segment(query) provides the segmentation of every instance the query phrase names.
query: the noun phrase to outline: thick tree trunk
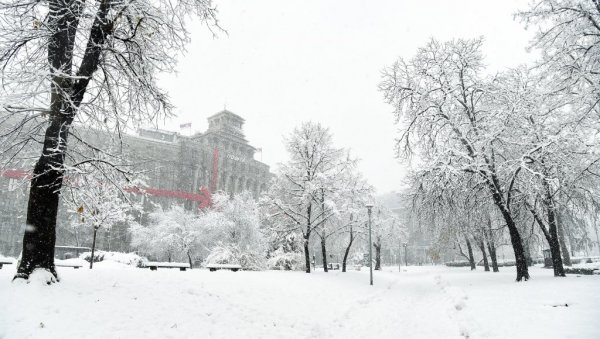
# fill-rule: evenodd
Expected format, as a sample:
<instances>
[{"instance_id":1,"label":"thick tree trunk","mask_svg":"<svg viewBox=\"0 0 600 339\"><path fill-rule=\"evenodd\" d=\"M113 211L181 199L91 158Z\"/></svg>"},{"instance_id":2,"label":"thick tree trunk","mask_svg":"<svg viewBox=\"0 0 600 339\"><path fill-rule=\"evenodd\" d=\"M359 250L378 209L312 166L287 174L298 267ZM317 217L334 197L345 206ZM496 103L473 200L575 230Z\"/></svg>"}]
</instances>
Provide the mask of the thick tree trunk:
<instances>
[{"instance_id":1,"label":"thick tree trunk","mask_svg":"<svg viewBox=\"0 0 600 339\"><path fill-rule=\"evenodd\" d=\"M492 264L492 271L495 272L499 272L499 269L497 261L497 256L495 246L493 242L492 243L488 242L487 244L488 250Z\"/></svg>"},{"instance_id":2,"label":"thick tree trunk","mask_svg":"<svg viewBox=\"0 0 600 339\"><path fill-rule=\"evenodd\" d=\"M479 246L480 250L482 253L484 265L484 271L490 271L490 269L487 256L485 249L485 245L483 240L482 240L479 242Z\"/></svg>"},{"instance_id":3,"label":"thick tree trunk","mask_svg":"<svg viewBox=\"0 0 600 339\"><path fill-rule=\"evenodd\" d=\"M491 259L493 272L499 272L499 268L498 267L496 250L492 232L491 220L489 218L488 221L488 227L486 231L485 232L487 240L488 251Z\"/></svg>"},{"instance_id":4,"label":"thick tree trunk","mask_svg":"<svg viewBox=\"0 0 600 339\"><path fill-rule=\"evenodd\" d=\"M347 263L347 259L354 239L352 227L350 229L350 239L347 247L346 247L343 259L342 268L342 272L346 272Z\"/></svg>"},{"instance_id":5,"label":"thick tree trunk","mask_svg":"<svg viewBox=\"0 0 600 339\"><path fill-rule=\"evenodd\" d=\"M555 223L553 229L554 233L551 232L552 226L547 229L541 217L537 214L533 208L530 208L530 210L533 215L535 220L540 227L549 245L553 264L554 276L565 276L564 269L562 265L562 260L560 250L560 246L558 241L558 237L556 233L556 228ZM553 215L548 209L548 219L549 223L554 223Z\"/></svg>"},{"instance_id":6,"label":"thick tree trunk","mask_svg":"<svg viewBox=\"0 0 600 339\"><path fill-rule=\"evenodd\" d=\"M518 229L510 211L510 195L505 200L500 190L502 186L500 184L496 174L493 172L484 176L487 182L494 203L501 213L509 231L510 238L514 253L517 273L516 281L529 280L529 275L527 263L524 252L522 240ZM508 187L508 193L510 194L512 188Z\"/></svg>"},{"instance_id":7,"label":"thick tree trunk","mask_svg":"<svg viewBox=\"0 0 600 339\"><path fill-rule=\"evenodd\" d=\"M526 239L528 240L524 240L524 251L527 264L528 268L529 267L533 266L533 260L531 255L530 240L531 239Z\"/></svg>"},{"instance_id":8,"label":"thick tree trunk","mask_svg":"<svg viewBox=\"0 0 600 339\"><path fill-rule=\"evenodd\" d=\"M305 264L306 265L305 270L306 273L311 273L310 262L309 243L309 238L305 236L304 245Z\"/></svg>"},{"instance_id":9,"label":"thick tree trunk","mask_svg":"<svg viewBox=\"0 0 600 339\"><path fill-rule=\"evenodd\" d=\"M324 270L324 272L328 272L327 261L326 243L325 238L321 238L321 245L322 255L322 259Z\"/></svg>"},{"instance_id":10,"label":"thick tree trunk","mask_svg":"<svg viewBox=\"0 0 600 339\"><path fill-rule=\"evenodd\" d=\"M52 73L50 99L49 123L45 133L42 153L34 168L30 188L26 221L26 229L23 239L22 258L14 278L28 279L34 269L43 269L51 273L54 279L48 279L48 284L58 279L54 263L54 249L56 238L56 223L60 193L63 182L67 137L76 112L80 105L92 76L98 68L100 56L106 38L112 30L112 22L106 19L111 2L102 0L93 24L84 56L81 62L76 81L71 77L73 62L73 49L82 7L82 1L68 0L63 1L49 0L48 26L50 33L48 40L48 66Z\"/></svg>"},{"instance_id":11,"label":"thick tree trunk","mask_svg":"<svg viewBox=\"0 0 600 339\"><path fill-rule=\"evenodd\" d=\"M503 203L498 193L493 194L494 198L495 205L497 206L501 213L509 231L510 238L514 253L517 273L516 281L528 280L529 278L528 268L524 250L521 237L519 233L518 229L510 213L506 208Z\"/></svg>"},{"instance_id":12,"label":"thick tree trunk","mask_svg":"<svg viewBox=\"0 0 600 339\"><path fill-rule=\"evenodd\" d=\"M549 230L550 237L549 241L553 264L554 276L566 277L564 270L562 259L560 251L560 246L557 226L556 222L556 218L554 202L550 191L549 184L544 181L546 188L546 198L545 202L548 218Z\"/></svg>"},{"instance_id":13,"label":"thick tree trunk","mask_svg":"<svg viewBox=\"0 0 600 339\"><path fill-rule=\"evenodd\" d=\"M559 211L556 215L556 221L560 247L563 260L563 264L567 266L572 266L571 259L568 248L565 241L565 230L563 222Z\"/></svg>"},{"instance_id":14,"label":"thick tree trunk","mask_svg":"<svg viewBox=\"0 0 600 339\"><path fill-rule=\"evenodd\" d=\"M475 270L476 268L472 247L470 242L466 236L465 237L465 241L467 246L468 252L469 261L471 269L471 270Z\"/></svg>"}]
</instances>

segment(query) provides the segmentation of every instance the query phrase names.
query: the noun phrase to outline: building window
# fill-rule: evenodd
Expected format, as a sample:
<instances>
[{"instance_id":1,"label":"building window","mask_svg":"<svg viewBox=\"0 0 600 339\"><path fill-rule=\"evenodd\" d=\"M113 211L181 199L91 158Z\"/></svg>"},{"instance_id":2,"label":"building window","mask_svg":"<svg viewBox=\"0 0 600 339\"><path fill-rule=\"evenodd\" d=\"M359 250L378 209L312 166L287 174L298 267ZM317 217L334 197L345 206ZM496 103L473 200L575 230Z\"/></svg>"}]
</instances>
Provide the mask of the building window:
<instances>
[{"instance_id":1,"label":"building window","mask_svg":"<svg viewBox=\"0 0 600 339\"><path fill-rule=\"evenodd\" d=\"M16 179L10 178L8 184L8 189L9 191L13 191L17 189L19 185L18 181Z\"/></svg>"}]
</instances>

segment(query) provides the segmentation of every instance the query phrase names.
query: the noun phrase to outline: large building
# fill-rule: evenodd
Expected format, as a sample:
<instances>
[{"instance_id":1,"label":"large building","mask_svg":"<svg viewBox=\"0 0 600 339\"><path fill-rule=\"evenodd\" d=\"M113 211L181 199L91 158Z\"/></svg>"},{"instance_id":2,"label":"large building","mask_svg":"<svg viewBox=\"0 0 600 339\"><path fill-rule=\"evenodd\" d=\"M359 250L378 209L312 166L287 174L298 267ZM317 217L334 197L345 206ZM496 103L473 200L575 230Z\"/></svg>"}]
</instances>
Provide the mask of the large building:
<instances>
[{"instance_id":1,"label":"large building","mask_svg":"<svg viewBox=\"0 0 600 339\"><path fill-rule=\"evenodd\" d=\"M243 130L244 119L230 111L225 110L208 117L208 130L187 137L178 133L158 130L140 129L137 136L127 136L125 143L129 153L141 170L147 173L149 186L156 189L156 197L170 198L169 192L184 192L195 194L201 193L201 188L205 188L212 192L220 191L233 194L248 190L256 197L266 189L271 177L268 166L254 158L257 149L249 144L244 135ZM174 193L174 196L184 196Z\"/></svg>"},{"instance_id":2,"label":"large building","mask_svg":"<svg viewBox=\"0 0 600 339\"><path fill-rule=\"evenodd\" d=\"M228 110L224 110L208 117L208 129L203 133L198 133L188 136L179 133L153 129L139 129L137 135L124 135L122 139L123 152L146 178L145 195L139 195L144 202L144 210L149 211L159 203L164 209L175 204L184 205L186 209L197 210L208 194L220 191L231 195L244 191L249 191L257 198L267 187L272 176L267 165L254 158L257 149L249 144L244 135L243 130L244 119ZM28 196L27 180L29 176L29 169L12 168L0 172L0 190L3 194L0 198L0 254L17 255L20 250ZM88 246L85 240L81 241L76 229L69 227L73 220L73 216L62 208L59 214L57 229L57 245L67 245ZM126 228L115 227L111 234L105 234L107 239L100 239L100 249L103 243L110 247L112 236L115 250L128 250L128 233ZM102 133L94 133L88 137L100 144L110 137ZM143 223L148 222L142 217L139 221Z\"/></svg>"}]
</instances>

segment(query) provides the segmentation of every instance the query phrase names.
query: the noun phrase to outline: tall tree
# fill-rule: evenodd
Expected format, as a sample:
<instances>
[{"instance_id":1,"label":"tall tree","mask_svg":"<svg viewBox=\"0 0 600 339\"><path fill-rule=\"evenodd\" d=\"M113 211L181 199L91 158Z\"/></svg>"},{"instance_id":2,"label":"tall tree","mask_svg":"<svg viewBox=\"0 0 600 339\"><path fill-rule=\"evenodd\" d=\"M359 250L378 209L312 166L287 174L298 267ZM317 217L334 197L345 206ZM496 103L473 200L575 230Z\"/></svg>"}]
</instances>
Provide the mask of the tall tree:
<instances>
[{"instance_id":1,"label":"tall tree","mask_svg":"<svg viewBox=\"0 0 600 339\"><path fill-rule=\"evenodd\" d=\"M210 0L190 0L172 1L164 0L118 1L46 0L42 1L10 0L0 4L0 67L2 123L20 122L3 137L14 141L6 149L14 149L35 141L35 133L44 130L38 141L42 144L41 155L34 166L29 195L26 222L28 226L23 241L22 259L15 278L27 279L34 269L49 271L48 284L57 277L53 259L54 254L56 219L61 189L64 179L68 140L73 137L72 126L75 122L108 129L118 134L124 129L141 121L148 122L169 114L171 106L165 93L158 88L156 78L157 72L174 70L177 52L182 50L189 37L185 24L185 17L194 14L210 25L216 24L215 13Z\"/></svg>"},{"instance_id":2,"label":"tall tree","mask_svg":"<svg viewBox=\"0 0 600 339\"><path fill-rule=\"evenodd\" d=\"M301 232L304 239L304 249L306 272L310 274L310 258L309 245L312 233L334 216L335 212L329 209L321 208L322 193L326 188L322 184L327 184L327 180L322 180L326 173L335 170L344 153L341 149L333 147L332 136L328 129L317 123L307 122L294 130L289 138L285 142L290 159L287 163L281 164L276 177L271 184L269 191L264 197L262 203L268 208L269 217L278 219L280 221L275 223L278 233L285 235L297 231Z\"/></svg>"},{"instance_id":3,"label":"tall tree","mask_svg":"<svg viewBox=\"0 0 600 339\"><path fill-rule=\"evenodd\" d=\"M511 164L506 157L501 163L497 155L499 150L496 141L506 133L509 116L501 115L491 107L486 106L488 99L487 83L482 73L484 66L481 51L482 39L443 42L431 41L417 52L416 56L408 61L401 59L385 70L380 88L384 93L386 102L394 106L397 119L402 121L401 135L396 144L399 155L409 154L418 150L424 166L445 173L464 172L476 177L486 188L494 204L501 213L508 228L516 261L517 273L516 281L527 280L529 276L521 235L511 212L511 191L510 178L518 174L518 166L501 166Z\"/></svg>"}]
</instances>

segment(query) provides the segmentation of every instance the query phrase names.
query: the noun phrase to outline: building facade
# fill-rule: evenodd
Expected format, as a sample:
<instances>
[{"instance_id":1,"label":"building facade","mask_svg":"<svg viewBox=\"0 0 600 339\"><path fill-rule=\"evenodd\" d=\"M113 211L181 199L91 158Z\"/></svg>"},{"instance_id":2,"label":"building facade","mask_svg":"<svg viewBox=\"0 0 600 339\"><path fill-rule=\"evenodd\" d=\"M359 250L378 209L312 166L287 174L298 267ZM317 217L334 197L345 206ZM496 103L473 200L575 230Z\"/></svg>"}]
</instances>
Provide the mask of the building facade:
<instances>
[{"instance_id":1,"label":"building facade","mask_svg":"<svg viewBox=\"0 0 600 339\"><path fill-rule=\"evenodd\" d=\"M209 193L222 192L232 195L244 191L250 191L256 199L266 189L272 176L267 165L254 158L257 149L249 144L243 133L244 119L231 111L224 110L208 117L208 129L203 133L186 136L179 133L153 129L139 129L136 135L122 135L122 151L134 166L134 171L143 173L147 187L143 187L146 194L139 195L143 202L144 212L138 221L144 224L148 222L143 216L158 204L165 208L175 204L182 205L189 210L198 210ZM20 250L24 227L28 194L28 179L30 169L11 168L0 171L0 254L9 255L17 255ZM60 207L57 228L57 245L82 246L90 246L85 235L77 234L77 227L70 227L76 218ZM128 251L129 236L126 225L118 225L109 232L104 232L99 241L99 249ZM90 133L89 138L97 145L108 144L101 139L111 139L108 135L100 133Z\"/></svg>"},{"instance_id":2,"label":"building facade","mask_svg":"<svg viewBox=\"0 0 600 339\"><path fill-rule=\"evenodd\" d=\"M256 198L266 189L271 178L270 167L254 158L257 149L249 144L244 135L243 130L244 119L230 111L224 110L208 117L208 129L203 133L185 136L178 133L158 130L140 129L136 136L126 136L125 141L127 152L139 170L146 174L149 187L159 190L165 194L157 193L155 197L171 198L168 192L186 192L200 195L202 187L213 193L219 191L232 194L248 191Z\"/></svg>"}]
</instances>

